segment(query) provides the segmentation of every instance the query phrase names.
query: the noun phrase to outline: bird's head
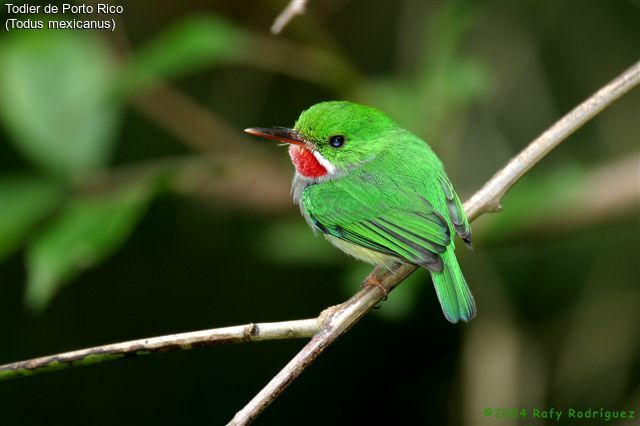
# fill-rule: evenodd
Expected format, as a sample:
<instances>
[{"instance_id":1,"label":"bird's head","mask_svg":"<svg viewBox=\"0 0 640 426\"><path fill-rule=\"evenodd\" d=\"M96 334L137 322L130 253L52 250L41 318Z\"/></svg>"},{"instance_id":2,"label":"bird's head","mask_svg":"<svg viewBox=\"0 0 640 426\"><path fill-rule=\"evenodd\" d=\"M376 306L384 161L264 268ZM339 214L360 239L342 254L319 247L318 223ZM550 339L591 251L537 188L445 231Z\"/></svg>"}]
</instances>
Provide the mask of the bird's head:
<instances>
[{"instance_id":1,"label":"bird's head","mask_svg":"<svg viewBox=\"0 0 640 426\"><path fill-rule=\"evenodd\" d=\"M302 112L293 129L277 127L273 128L251 128L244 130L250 134L287 143L289 144L289 154L298 174L306 178L315 179L336 177L361 164L372 160L394 138L389 138L389 133L398 129L397 124L383 113L376 109L345 101L331 101L319 103Z\"/></svg>"}]
</instances>

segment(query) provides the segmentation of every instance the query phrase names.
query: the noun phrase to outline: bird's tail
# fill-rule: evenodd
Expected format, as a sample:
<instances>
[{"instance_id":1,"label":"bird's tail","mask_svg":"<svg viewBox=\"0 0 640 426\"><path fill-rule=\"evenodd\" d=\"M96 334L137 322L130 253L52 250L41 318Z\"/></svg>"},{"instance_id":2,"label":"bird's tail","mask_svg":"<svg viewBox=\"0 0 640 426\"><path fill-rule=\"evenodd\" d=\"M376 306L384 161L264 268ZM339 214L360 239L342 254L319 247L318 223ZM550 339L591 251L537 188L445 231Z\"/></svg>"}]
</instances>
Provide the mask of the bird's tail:
<instances>
[{"instance_id":1,"label":"bird's tail","mask_svg":"<svg viewBox=\"0 0 640 426\"><path fill-rule=\"evenodd\" d=\"M443 268L442 272L431 272L432 278L437 295L444 314L449 322L456 323L461 319L466 322L472 319L476 313L476 309L474 299L462 273L455 255L453 248L451 247L444 253L440 255L443 261Z\"/></svg>"}]
</instances>

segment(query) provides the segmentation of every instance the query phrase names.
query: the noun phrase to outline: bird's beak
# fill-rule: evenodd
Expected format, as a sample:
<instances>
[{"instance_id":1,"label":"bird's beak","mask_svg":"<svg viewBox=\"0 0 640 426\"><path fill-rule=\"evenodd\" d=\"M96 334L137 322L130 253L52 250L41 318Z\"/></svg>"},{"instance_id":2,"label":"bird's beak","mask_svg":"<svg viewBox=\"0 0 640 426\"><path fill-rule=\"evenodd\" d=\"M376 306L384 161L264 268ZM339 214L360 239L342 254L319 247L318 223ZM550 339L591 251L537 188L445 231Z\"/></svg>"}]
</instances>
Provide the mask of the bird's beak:
<instances>
[{"instance_id":1,"label":"bird's beak","mask_svg":"<svg viewBox=\"0 0 640 426\"><path fill-rule=\"evenodd\" d=\"M274 128L248 128L244 130L248 134L291 144L303 146L305 145L305 140L299 132L293 129L278 127Z\"/></svg>"}]
</instances>

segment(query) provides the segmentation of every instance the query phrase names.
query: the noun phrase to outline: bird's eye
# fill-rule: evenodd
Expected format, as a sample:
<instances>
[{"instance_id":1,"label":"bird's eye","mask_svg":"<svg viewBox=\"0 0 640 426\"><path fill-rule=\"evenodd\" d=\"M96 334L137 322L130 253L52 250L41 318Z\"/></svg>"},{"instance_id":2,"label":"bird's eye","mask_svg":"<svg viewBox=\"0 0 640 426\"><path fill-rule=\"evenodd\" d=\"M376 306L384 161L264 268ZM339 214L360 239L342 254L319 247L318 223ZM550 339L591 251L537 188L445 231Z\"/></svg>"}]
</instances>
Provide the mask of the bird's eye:
<instances>
[{"instance_id":1,"label":"bird's eye","mask_svg":"<svg viewBox=\"0 0 640 426\"><path fill-rule=\"evenodd\" d=\"M329 142L330 145L335 148L339 148L343 146L345 142L345 137L341 135L335 135L330 137Z\"/></svg>"}]
</instances>

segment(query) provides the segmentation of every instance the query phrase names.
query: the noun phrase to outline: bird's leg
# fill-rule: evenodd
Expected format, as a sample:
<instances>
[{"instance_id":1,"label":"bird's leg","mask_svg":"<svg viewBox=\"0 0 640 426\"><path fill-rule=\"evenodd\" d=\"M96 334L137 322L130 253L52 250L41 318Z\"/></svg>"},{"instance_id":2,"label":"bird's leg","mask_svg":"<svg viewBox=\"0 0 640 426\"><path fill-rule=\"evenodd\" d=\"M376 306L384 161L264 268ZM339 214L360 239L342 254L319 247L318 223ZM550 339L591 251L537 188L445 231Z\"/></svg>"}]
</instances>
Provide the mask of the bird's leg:
<instances>
[{"instance_id":1,"label":"bird's leg","mask_svg":"<svg viewBox=\"0 0 640 426\"><path fill-rule=\"evenodd\" d=\"M361 285L361 290L368 286L372 286L376 287L381 290L384 295L381 302L387 301L389 293L387 289L383 286L381 281L377 277L376 271L373 271ZM382 305L378 304L374 306L374 309L379 309Z\"/></svg>"},{"instance_id":2,"label":"bird's leg","mask_svg":"<svg viewBox=\"0 0 640 426\"><path fill-rule=\"evenodd\" d=\"M388 298L389 291L383 284L383 282L380 278L380 274L384 275L389 272L393 273L405 263L400 260L395 260L389 265L380 265L375 268L363 282L361 286L361 290L368 286L374 286L378 288L383 292L384 296L381 301L386 301ZM376 305L374 308L378 309L381 305Z\"/></svg>"},{"instance_id":3,"label":"bird's leg","mask_svg":"<svg viewBox=\"0 0 640 426\"><path fill-rule=\"evenodd\" d=\"M374 278L375 279L369 279L361 285L361 289L363 289L366 287L371 286L376 287L382 291L384 295L383 299L380 301L387 301L389 292L388 291L382 284L379 280Z\"/></svg>"}]
</instances>

